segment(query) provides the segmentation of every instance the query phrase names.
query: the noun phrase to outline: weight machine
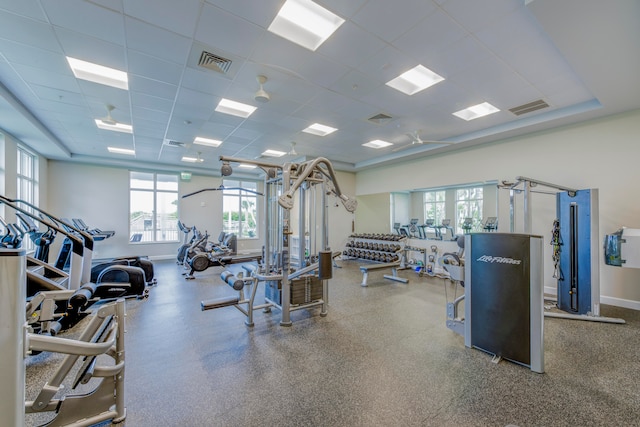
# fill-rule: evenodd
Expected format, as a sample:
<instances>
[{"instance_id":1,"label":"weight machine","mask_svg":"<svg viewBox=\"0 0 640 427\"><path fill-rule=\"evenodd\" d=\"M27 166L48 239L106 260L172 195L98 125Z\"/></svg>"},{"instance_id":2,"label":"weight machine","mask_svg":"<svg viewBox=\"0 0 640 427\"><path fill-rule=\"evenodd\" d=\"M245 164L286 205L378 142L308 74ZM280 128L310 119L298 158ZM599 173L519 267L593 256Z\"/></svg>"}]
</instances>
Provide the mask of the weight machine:
<instances>
[{"instance_id":1,"label":"weight machine","mask_svg":"<svg viewBox=\"0 0 640 427\"><path fill-rule=\"evenodd\" d=\"M258 161L221 156L222 165L221 174L226 177L232 174L231 163L253 164L265 171L265 216L266 230L262 258L257 268L250 271L252 281L240 280L248 284L252 283L251 298L247 300L243 297L202 301L202 310L230 306L247 305L240 310L250 318L248 325L252 322L249 313L256 309L270 310L272 306L281 310L280 326L291 326L290 312L321 305L321 316L326 316L328 299L328 281L332 276L333 257L340 254L331 252L328 242L329 221L327 196L332 195L338 198L349 212L354 212L357 206L356 200L345 195L340 189L331 162L325 158L318 158L301 163L286 163L282 166ZM259 283L265 283L265 304L253 306L253 296ZM243 286L227 272L223 272L227 284L231 280L236 290L242 291ZM294 233L298 235L297 246L292 242ZM297 204L297 218L293 217L292 212Z\"/></svg>"},{"instance_id":2,"label":"weight machine","mask_svg":"<svg viewBox=\"0 0 640 427\"><path fill-rule=\"evenodd\" d=\"M498 187L509 189L510 195L510 231L514 233L515 223L515 201L517 194L523 194L524 233L532 233L532 193L556 195L556 220L553 227L551 243L553 247L554 277L557 281L557 307L565 313L545 311L545 316L552 317L613 323L625 323L624 319L600 317L599 254L599 238L598 189L579 190L525 177L517 176L515 182L502 182ZM537 187L545 187L551 190L542 190Z\"/></svg>"},{"instance_id":3,"label":"weight machine","mask_svg":"<svg viewBox=\"0 0 640 427\"><path fill-rule=\"evenodd\" d=\"M31 333L26 322L23 302L26 298L26 251L22 249L0 249L0 330L0 379L0 412L3 426L19 427L25 425L25 414L44 413L54 413L55 417L46 426L86 426L100 424L110 419L114 425L124 421L126 414L124 391L125 360L124 333L125 308L123 299L102 305L94 313L78 339L62 338ZM25 401L25 357L29 354L43 351L64 354L64 358L32 401ZM86 384L93 378L95 387L86 394L68 394L60 396L71 371L78 372L71 388L75 389L79 384Z\"/></svg>"}]
</instances>

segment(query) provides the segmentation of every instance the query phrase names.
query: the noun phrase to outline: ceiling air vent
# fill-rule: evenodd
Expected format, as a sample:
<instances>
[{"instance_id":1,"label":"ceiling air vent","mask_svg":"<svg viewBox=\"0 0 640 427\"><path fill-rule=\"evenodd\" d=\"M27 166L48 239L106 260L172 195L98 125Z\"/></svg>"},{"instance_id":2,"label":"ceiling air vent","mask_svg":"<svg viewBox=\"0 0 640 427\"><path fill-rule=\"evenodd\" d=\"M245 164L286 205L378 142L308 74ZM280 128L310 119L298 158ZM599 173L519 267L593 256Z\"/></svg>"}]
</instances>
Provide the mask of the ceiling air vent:
<instances>
[{"instance_id":1,"label":"ceiling air vent","mask_svg":"<svg viewBox=\"0 0 640 427\"><path fill-rule=\"evenodd\" d=\"M369 121L376 124L381 124L386 122L391 119L392 119L392 117L383 113L381 113L369 118L368 121Z\"/></svg>"},{"instance_id":2,"label":"ceiling air vent","mask_svg":"<svg viewBox=\"0 0 640 427\"><path fill-rule=\"evenodd\" d=\"M206 51L202 51L198 62L198 66L202 67L224 74L228 72L231 66L232 62L230 59L227 59Z\"/></svg>"},{"instance_id":3,"label":"ceiling air vent","mask_svg":"<svg viewBox=\"0 0 640 427\"><path fill-rule=\"evenodd\" d=\"M550 107L544 100L540 99L538 100L509 109L509 111L518 116L538 110Z\"/></svg>"},{"instance_id":4,"label":"ceiling air vent","mask_svg":"<svg viewBox=\"0 0 640 427\"><path fill-rule=\"evenodd\" d=\"M173 147L181 148L185 147L185 143L183 142L178 141L174 140L166 139L164 141L164 145L170 146Z\"/></svg>"}]
</instances>

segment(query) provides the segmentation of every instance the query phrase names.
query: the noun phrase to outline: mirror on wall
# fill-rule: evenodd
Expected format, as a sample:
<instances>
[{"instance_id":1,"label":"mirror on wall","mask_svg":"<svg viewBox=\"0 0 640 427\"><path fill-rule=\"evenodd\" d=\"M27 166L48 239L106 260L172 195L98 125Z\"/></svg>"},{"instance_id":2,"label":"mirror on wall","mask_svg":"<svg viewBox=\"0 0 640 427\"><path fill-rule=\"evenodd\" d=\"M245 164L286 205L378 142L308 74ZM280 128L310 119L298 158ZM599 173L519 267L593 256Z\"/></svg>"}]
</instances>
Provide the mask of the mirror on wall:
<instances>
[{"instance_id":1,"label":"mirror on wall","mask_svg":"<svg viewBox=\"0 0 640 427\"><path fill-rule=\"evenodd\" d=\"M435 188L427 188L359 196L359 206L365 206L361 215L357 214L356 221L358 230L364 232L391 233L419 239L446 240L454 240L458 235L482 231L498 231L498 180L478 183L461 184Z\"/></svg>"}]
</instances>

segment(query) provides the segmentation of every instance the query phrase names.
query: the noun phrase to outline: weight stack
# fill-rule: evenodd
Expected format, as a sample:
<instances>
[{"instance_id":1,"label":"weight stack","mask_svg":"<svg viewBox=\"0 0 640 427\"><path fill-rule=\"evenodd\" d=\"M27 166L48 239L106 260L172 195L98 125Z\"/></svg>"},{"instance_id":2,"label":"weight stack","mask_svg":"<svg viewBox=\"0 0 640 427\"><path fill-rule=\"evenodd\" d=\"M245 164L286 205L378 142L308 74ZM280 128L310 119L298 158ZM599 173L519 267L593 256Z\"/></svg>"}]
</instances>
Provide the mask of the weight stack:
<instances>
[{"instance_id":1,"label":"weight stack","mask_svg":"<svg viewBox=\"0 0 640 427\"><path fill-rule=\"evenodd\" d=\"M306 277L298 278L291 281L290 292L290 304L295 305L305 304L315 301L321 300L323 296L323 281L314 276L308 276ZM265 297L279 305L282 305L282 296L281 283L278 281L267 281L265 289Z\"/></svg>"}]
</instances>

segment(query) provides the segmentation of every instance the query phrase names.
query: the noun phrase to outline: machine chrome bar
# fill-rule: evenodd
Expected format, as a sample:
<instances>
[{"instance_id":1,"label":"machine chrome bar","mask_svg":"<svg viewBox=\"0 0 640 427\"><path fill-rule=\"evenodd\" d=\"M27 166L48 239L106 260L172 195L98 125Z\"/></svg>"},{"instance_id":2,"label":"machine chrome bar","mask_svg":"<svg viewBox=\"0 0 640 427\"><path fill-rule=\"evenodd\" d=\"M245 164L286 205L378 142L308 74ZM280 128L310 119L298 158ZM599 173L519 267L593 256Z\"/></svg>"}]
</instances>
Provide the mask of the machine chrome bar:
<instances>
[{"instance_id":1,"label":"machine chrome bar","mask_svg":"<svg viewBox=\"0 0 640 427\"><path fill-rule=\"evenodd\" d=\"M526 177L520 176L516 177L517 182L512 185L511 188L515 188L522 182L528 182L537 185L541 185L547 187L556 189L562 191L566 191L574 194L579 190L571 188L543 181L533 179Z\"/></svg>"}]
</instances>

